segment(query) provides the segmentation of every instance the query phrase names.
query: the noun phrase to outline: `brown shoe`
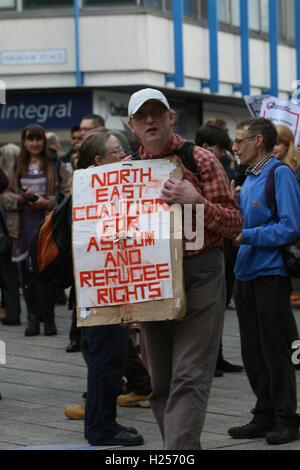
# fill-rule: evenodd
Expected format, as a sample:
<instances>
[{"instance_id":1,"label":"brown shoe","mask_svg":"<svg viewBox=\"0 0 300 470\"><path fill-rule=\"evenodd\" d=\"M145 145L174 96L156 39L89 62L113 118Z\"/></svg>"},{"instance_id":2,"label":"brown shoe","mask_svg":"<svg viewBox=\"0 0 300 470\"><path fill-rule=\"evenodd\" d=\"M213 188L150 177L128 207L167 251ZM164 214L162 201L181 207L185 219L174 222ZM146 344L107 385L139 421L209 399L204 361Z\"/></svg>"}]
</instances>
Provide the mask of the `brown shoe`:
<instances>
[{"instance_id":1,"label":"brown shoe","mask_svg":"<svg viewBox=\"0 0 300 470\"><path fill-rule=\"evenodd\" d=\"M2 319L6 317L6 309L4 308L0 308L0 319Z\"/></svg>"},{"instance_id":2,"label":"brown shoe","mask_svg":"<svg viewBox=\"0 0 300 470\"><path fill-rule=\"evenodd\" d=\"M300 293L298 292L292 292L292 294L290 296L290 300L291 306L299 306L300 304Z\"/></svg>"},{"instance_id":3,"label":"brown shoe","mask_svg":"<svg viewBox=\"0 0 300 470\"><path fill-rule=\"evenodd\" d=\"M138 395L134 392L124 395L119 395L117 399L117 404L122 407L139 407L150 408L149 397L149 395Z\"/></svg>"},{"instance_id":4,"label":"brown shoe","mask_svg":"<svg viewBox=\"0 0 300 470\"><path fill-rule=\"evenodd\" d=\"M85 412L86 404L84 401L81 405L75 406L70 406L65 409L65 415L69 418L75 420L83 420L85 415Z\"/></svg>"},{"instance_id":5,"label":"brown shoe","mask_svg":"<svg viewBox=\"0 0 300 470\"><path fill-rule=\"evenodd\" d=\"M300 292L296 292L294 290L291 294L290 298L293 299L300 299Z\"/></svg>"}]
</instances>

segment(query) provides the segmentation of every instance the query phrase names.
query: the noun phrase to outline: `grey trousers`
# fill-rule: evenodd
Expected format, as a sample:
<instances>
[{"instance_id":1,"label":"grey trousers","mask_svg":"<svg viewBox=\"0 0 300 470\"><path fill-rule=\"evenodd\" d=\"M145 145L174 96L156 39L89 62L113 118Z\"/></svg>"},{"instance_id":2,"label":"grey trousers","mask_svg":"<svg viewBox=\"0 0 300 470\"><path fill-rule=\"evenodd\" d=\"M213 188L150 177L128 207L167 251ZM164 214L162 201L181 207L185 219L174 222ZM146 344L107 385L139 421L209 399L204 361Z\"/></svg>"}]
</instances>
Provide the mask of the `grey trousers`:
<instances>
[{"instance_id":1,"label":"grey trousers","mask_svg":"<svg viewBox=\"0 0 300 470\"><path fill-rule=\"evenodd\" d=\"M142 323L151 376L152 392L150 399L152 409L160 429L164 443L164 448L177 450L192 449L201 449L200 438L205 418L208 399L215 368L223 327L224 311L226 292L224 269L224 257L221 249L213 249L198 255L184 258L183 266L187 299L187 315L181 320L176 321L146 322Z\"/></svg>"}]
</instances>

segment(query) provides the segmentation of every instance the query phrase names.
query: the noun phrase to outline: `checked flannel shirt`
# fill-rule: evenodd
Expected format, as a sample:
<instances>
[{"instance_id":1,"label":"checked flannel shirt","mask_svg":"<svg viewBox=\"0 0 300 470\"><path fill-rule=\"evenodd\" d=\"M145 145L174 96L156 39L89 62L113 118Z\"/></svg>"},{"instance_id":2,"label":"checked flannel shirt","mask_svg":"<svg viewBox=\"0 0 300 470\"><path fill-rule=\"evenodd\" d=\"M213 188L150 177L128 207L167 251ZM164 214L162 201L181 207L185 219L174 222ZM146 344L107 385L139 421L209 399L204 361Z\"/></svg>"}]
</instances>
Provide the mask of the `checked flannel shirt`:
<instances>
[{"instance_id":1,"label":"checked flannel shirt","mask_svg":"<svg viewBox=\"0 0 300 470\"><path fill-rule=\"evenodd\" d=\"M184 178L190 181L194 185L204 198L204 244L201 250L196 251L190 250L184 250L184 256L190 256L211 248L219 247L223 245L223 238L234 239L242 232L242 215L237 204L234 200L231 193L229 180L221 164L212 152L206 150L196 145L193 151L195 160L200 177L200 181L192 172L184 167ZM161 155L155 156L151 155L142 145L139 150L141 160L161 158L172 153L176 154L176 150L180 149L186 140L177 134L173 134L168 146ZM184 239L184 244L188 241Z\"/></svg>"}]
</instances>

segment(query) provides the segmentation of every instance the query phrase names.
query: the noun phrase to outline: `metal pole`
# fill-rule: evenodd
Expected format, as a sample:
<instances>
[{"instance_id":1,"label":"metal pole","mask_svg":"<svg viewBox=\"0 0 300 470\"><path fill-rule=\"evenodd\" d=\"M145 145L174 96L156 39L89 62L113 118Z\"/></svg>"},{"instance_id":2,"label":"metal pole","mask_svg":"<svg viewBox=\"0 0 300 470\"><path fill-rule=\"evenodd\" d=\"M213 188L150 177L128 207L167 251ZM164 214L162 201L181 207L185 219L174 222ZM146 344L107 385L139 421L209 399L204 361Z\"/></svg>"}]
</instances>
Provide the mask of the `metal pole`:
<instances>
[{"instance_id":1,"label":"metal pole","mask_svg":"<svg viewBox=\"0 0 300 470\"><path fill-rule=\"evenodd\" d=\"M295 45L296 49L297 67L297 80L300 81L300 26L299 22L300 14L300 0L294 0L295 12L294 14L295 18Z\"/></svg>"},{"instance_id":2,"label":"metal pole","mask_svg":"<svg viewBox=\"0 0 300 470\"><path fill-rule=\"evenodd\" d=\"M78 87L82 85L83 83L83 74L81 73L80 64L80 50L79 29L79 0L74 0L74 10L75 32L75 42L76 64L76 86Z\"/></svg>"},{"instance_id":3,"label":"metal pole","mask_svg":"<svg viewBox=\"0 0 300 470\"><path fill-rule=\"evenodd\" d=\"M210 75L210 80L207 82L202 82L200 87L204 88L209 87L211 92L215 93L219 91L219 75L218 52L218 21L217 0L208 0L208 19L209 35Z\"/></svg>"},{"instance_id":4,"label":"metal pole","mask_svg":"<svg viewBox=\"0 0 300 470\"><path fill-rule=\"evenodd\" d=\"M241 42L241 53L242 75L242 83L241 87L242 95L250 95L250 81L249 58L249 31L248 8L248 0L240 0L240 20Z\"/></svg>"},{"instance_id":5,"label":"metal pole","mask_svg":"<svg viewBox=\"0 0 300 470\"><path fill-rule=\"evenodd\" d=\"M270 95L277 97L278 95L278 0L269 0L269 31L270 53L270 80L271 84L270 89Z\"/></svg>"},{"instance_id":6,"label":"metal pole","mask_svg":"<svg viewBox=\"0 0 300 470\"><path fill-rule=\"evenodd\" d=\"M174 40L174 51L175 73L174 81L176 87L184 87L184 75L183 42L183 29L184 13L184 9L183 0L173 0L173 18Z\"/></svg>"}]
</instances>

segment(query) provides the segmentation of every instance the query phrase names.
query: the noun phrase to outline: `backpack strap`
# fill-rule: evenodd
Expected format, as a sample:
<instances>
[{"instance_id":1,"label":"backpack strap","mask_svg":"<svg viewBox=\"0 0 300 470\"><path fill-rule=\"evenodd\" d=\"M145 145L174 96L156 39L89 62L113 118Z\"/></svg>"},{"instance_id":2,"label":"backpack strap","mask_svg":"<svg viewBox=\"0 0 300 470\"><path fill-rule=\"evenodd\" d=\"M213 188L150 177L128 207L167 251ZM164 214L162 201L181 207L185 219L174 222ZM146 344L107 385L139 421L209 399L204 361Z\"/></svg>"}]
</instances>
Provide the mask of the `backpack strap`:
<instances>
[{"instance_id":1,"label":"backpack strap","mask_svg":"<svg viewBox=\"0 0 300 470\"><path fill-rule=\"evenodd\" d=\"M130 160L140 160L140 156L139 151L136 151L136 152L132 154L130 158L132 159Z\"/></svg>"},{"instance_id":2,"label":"backpack strap","mask_svg":"<svg viewBox=\"0 0 300 470\"><path fill-rule=\"evenodd\" d=\"M282 162L279 162L274 165L270 169L266 179L264 191L267 205L271 212L271 216L263 222L250 228L255 228L260 227L268 223L273 220L278 220L277 213L276 197L275 190L275 172L276 168L282 165L289 166Z\"/></svg>"},{"instance_id":3,"label":"backpack strap","mask_svg":"<svg viewBox=\"0 0 300 470\"><path fill-rule=\"evenodd\" d=\"M18 188L22 187L21 186L21 178L19 174L17 174L17 171L18 163L19 162L15 161L13 166L14 170L14 174L17 176L17 180Z\"/></svg>"},{"instance_id":4,"label":"backpack strap","mask_svg":"<svg viewBox=\"0 0 300 470\"><path fill-rule=\"evenodd\" d=\"M200 182L200 176L198 172L197 166L194 158L193 151L195 144L191 142L187 141L186 141L180 149L166 155L164 156L166 157L173 156L174 154L179 156L181 160L184 167L191 171L198 179ZM131 160L140 160L140 156L139 151L138 151L131 155Z\"/></svg>"},{"instance_id":5,"label":"backpack strap","mask_svg":"<svg viewBox=\"0 0 300 470\"><path fill-rule=\"evenodd\" d=\"M196 176L199 181L200 181L200 176L194 157L193 151L195 144L191 142L187 141L183 144L183 146L175 153L181 158L182 164Z\"/></svg>"},{"instance_id":6,"label":"backpack strap","mask_svg":"<svg viewBox=\"0 0 300 470\"><path fill-rule=\"evenodd\" d=\"M271 216L269 220L277 219L277 208L276 204L275 185L275 171L277 167L284 165L285 166L289 166L282 162L279 162L274 165L273 165L268 174L267 177L265 185L265 193L266 201L267 205L271 211Z\"/></svg>"}]
</instances>

